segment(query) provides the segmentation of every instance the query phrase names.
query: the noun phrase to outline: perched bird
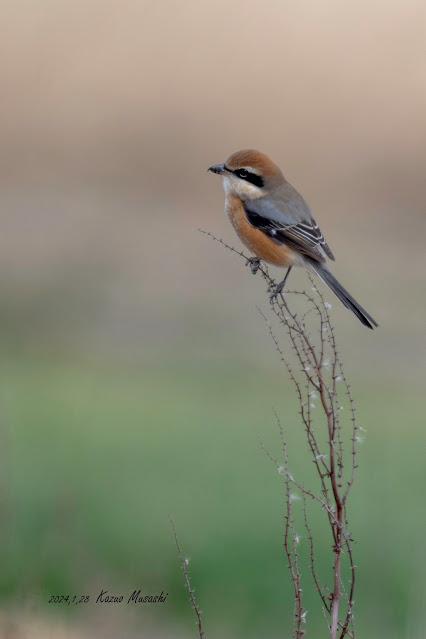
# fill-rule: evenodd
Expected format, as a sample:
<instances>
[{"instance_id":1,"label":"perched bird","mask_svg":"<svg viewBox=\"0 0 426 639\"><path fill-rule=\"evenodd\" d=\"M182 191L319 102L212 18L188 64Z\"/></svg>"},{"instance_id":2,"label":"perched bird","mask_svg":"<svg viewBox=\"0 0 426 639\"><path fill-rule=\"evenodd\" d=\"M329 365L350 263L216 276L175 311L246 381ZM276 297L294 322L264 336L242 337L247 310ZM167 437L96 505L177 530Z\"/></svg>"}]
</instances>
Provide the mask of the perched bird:
<instances>
[{"instance_id":1,"label":"perched bird","mask_svg":"<svg viewBox=\"0 0 426 639\"><path fill-rule=\"evenodd\" d=\"M224 189L226 194L225 210L236 232L243 243L255 257L250 259L253 272L257 271L259 260L288 269L285 277L276 287L271 299L277 296L282 290L293 266L304 267L314 272L327 284L345 306L353 312L364 325L371 329L379 325L344 288L331 273L326 263L326 258L335 259L306 202L294 187L286 180L278 166L267 155L255 150L242 150L231 155L225 163L211 166L208 170L222 176Z\"/></svg>"}]
</instances>

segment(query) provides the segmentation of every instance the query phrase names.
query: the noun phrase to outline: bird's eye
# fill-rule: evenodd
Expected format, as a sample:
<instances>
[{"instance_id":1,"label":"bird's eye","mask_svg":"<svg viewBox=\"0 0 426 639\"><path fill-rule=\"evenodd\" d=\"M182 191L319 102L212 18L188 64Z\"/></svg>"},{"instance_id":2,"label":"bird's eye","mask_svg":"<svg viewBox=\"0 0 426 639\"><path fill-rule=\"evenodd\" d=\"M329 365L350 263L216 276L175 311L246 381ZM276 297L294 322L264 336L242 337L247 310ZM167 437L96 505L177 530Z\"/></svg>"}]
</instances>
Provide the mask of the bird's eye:
<instances>
[{"instance_id":1,"label":"bird's eye","mask_svg":"<svg viewBox=\"0 0 426 639\"><path fill-rule=\"evenodd\" d=\"M244 169L238 169L234 171L235 175L249 183L261 189L264 185L264 180L262 176L248 170Z\"/></svg>"},{"instance_id":2,"label":"bird's eye","mask_svg":"<svg viewBox=\"0 0 426 639\"><path fill-rule=\"evenodd\" d=\"M237 175L241 178L246 178L248 177L249 173L248 171L244 169L240 169L239 171L238 169Z\"/></svg>"}]
</instances>

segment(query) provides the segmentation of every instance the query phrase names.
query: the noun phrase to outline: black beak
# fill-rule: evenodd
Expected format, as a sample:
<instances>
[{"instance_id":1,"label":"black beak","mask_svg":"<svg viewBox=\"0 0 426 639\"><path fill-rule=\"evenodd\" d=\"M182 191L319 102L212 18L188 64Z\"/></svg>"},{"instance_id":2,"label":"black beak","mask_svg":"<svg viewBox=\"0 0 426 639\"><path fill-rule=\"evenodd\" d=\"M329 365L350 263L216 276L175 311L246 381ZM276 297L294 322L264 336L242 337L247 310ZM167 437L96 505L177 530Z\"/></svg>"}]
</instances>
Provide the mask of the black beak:
<instances>
[{"instance_id":1,"label":"black beak","mask_svg":"<svg viewBox=\"0 0 426 639\"><path fill-rule=\"evenodd\" d=\"M209 167L208 171L210 171L216 174L220 174L219 175L223 174L223 173L225 169L225 165L223 163L221 164L214 165L210 167Z\"/></svg>"}]
</instances>

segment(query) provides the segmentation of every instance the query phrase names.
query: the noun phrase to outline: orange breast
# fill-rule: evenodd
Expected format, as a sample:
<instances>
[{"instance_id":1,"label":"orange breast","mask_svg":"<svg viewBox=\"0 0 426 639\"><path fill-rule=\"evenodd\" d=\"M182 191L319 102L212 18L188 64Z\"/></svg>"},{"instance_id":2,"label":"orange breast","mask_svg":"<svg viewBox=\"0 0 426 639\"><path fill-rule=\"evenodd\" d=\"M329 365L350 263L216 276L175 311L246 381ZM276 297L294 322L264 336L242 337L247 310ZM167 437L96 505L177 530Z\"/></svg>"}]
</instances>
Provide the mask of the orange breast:
<instances>
[{"instance_id":1,"label":"orange breast","mask_svg":"<svg viewBox=\"0 0 426 639\"><path fill-rule=\"evenodd\" d=\"M236 232L243 243L255 256L266 262L278 266L289 267L297 264L300 260L295 252L284 244L278 244L271 239L264 233L250 224L247 219L240 199L231 195L227 195L225 210Z\"/></svg>"}]
</instances>

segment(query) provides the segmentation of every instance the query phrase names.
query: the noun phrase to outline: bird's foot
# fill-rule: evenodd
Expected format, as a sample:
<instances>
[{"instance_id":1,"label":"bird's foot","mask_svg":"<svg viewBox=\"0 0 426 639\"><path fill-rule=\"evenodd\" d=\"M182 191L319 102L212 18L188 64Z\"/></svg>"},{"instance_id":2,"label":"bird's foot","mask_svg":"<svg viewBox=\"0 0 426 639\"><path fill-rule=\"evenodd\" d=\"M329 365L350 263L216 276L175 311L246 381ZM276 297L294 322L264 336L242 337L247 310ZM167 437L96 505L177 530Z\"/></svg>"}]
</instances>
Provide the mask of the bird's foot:
<instances>
[{"instance_id":1,"label":"bird's foot","mask_svg":"<svg viewBox=\"0 0 426 639\"><path fill-rule=\"evenodd\" d=\"M283 290L289 275L292 268L292 266L291 265L288 269L286 274L283 280L274 287L270 296L270 303L272 304L275 299L281 294Z\"/></svg>"},{"instance_id":2,"label":"bird's foot","mask_svg":"<svg viewBox=\"0 0 426 639\"><path fill-rule=\"evenodd\" d=\"M260 266L260 259L256 257L251 257L253 258L248 258L245 265L247 266L250 265L250 267L252 274L256 274Z\"/></svg>"},{"instance_id":3,"label":"bird's foot","mask_svg":"<svg viewBox=\"0 0 426 639\"><path fill-rule=\"evenodd\" d=\"M277 297L282 293L284 286L285 282L283 281L276 285L272 288L272 292L270 296L270 303L272 304Z\"/></svg>"}]
</instances>

